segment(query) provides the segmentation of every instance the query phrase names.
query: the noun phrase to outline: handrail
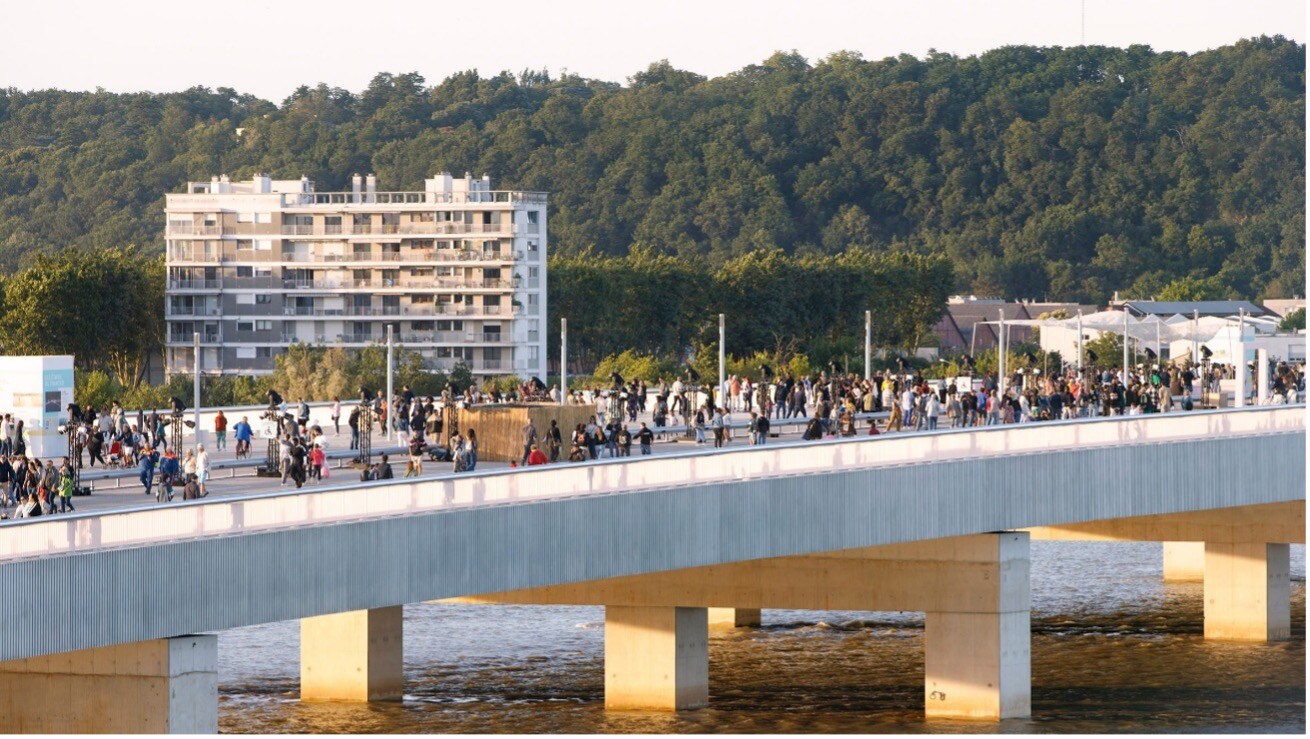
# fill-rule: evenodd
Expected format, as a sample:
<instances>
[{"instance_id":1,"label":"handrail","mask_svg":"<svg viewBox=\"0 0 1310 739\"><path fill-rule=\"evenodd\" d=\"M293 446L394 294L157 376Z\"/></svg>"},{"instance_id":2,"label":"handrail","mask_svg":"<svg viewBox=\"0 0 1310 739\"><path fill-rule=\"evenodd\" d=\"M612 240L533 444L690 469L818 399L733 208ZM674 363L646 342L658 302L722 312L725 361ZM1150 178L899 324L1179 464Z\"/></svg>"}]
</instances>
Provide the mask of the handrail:
<instances>
[{"instance_id":1,"label":"handrail","mask_svg":"<svg viewBox=\"0 0 1310 739\"><path fill-rule=\"evenodd\" d=\"M765 478L799 476L873 468L976 459L982 456L1019 456L1068 449L1166 443L1195 439L1305 432L1305 404L1211 411L1044 422L906 434L892 434L793 444L698 451L666 455L443 476L433 478L356 483L316 489L312 494L278 491L153 507L17 521L0 525L0 559L55 555L311 525L350 522L377 517L436 512L461 508L520 503ZM360 491L394 487L397 494L371 495Z\"/></svg>"}]
</instances>

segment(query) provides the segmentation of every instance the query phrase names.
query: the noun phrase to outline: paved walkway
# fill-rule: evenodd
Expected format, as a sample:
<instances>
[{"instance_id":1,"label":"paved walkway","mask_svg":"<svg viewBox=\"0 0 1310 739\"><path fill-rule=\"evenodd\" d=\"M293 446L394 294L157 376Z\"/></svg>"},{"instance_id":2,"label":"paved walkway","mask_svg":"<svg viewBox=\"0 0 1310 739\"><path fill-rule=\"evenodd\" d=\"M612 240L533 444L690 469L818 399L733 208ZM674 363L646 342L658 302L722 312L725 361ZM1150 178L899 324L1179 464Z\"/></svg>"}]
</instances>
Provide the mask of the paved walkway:
<instances>
[{"instance_id":1,"label":"paved walkway","mask_svg":"<svg viewBox=\"0 0 1310 739\"><path fill-rule=\"evenodd\" d=\"M168 505L155 502L153 492L147 495L139 481L137 470L127 470L108 478L97 479L101 473L83 468L94 488L93 495L76 497L72 500L77 512L106 512L146 505ZM281 485L279 479L256 477L251 466L216 470L209 484L209 499L264 492L295 491L294 484ZM390 445L376 433L373 439L374 460L378 461L382 452L391 453L390 461L395 475L398 479L404 475L407 455L401 447ZM712 433L707 431L709 442L700 445L686 441L675 441L672 433L669 439L656 441L652 448L653 455L677 454L697 449L713 448ZM358 480L360 472L352 467L335 467L347 460L335 460L328 479L318 483L308 482L301 490L311 492L320 487ZM803 426L779 425L775 420L774 431L778 436L769 438L769 444L800 442ZM329 453L348 450L350 435L345 425L338 436L330 427L326 429ZM422 479L453 474L452 464L448 462L433 462L425 460ZM748 446L749 436L745 428L735 428L728 448L742 448ZM477 471L509 468L509 463L478 460ZM230 442L228 451L214 454L214 462L234 461ZM252 461L260 461L264 458L262 441L255 440ZM749 417L739 413L732 416L733 423L744 424ZM175 502L181 501L182 489L178 486L175 490ZM639 457L639 448L634 439L632 454ZM644 414L637 417L653 427L648 416ZM635 431L639 424L629 423L629 427ZM861 429L867 429L867 424L861 421ZM567 455L567 445L560 454ZM571 464L563 461L556 464Z\"/></svg>"}]
</instances>

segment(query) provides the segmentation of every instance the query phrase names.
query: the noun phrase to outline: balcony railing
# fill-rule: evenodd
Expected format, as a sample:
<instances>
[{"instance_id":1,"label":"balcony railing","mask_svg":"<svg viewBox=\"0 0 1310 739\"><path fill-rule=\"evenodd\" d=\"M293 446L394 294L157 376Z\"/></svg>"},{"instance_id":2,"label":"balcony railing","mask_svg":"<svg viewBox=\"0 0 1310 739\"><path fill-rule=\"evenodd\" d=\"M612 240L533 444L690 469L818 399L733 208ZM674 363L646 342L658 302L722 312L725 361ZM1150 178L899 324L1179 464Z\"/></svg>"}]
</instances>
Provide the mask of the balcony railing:
<instances>
[{"instance_id":1,"label":"balcony railing","mask_svg":"<svg viewBox=\"0 0 1310 739\"><path fill-rule=\"evenodd\" d=\"M168 285L169 289L182 290L188 290L203 289L208 290L221 289L222 285L222 281L217 279L173 279L168 281Z\"/></svg>"},{"instance_id":2,"label":"balcony railing","mask_svg":"<svg viewBox=\"0 0 1310 739\"><path fill-rule=\"evenodd\" d=\"M197 262L216 263L220 261L221 252L217 248L197 247L175 246L168 249L168 262Z\"/></svg>"},{"instance_id":3,"label":"balcony railing","mask_svg":"<svg viewBox=\"0 0 1310 739\"><path fill-rule=\"evenodd\" d=\"M221 316L221 306L213 305L203 305L183 306L169 305L167 315L172 316Z\"/></svg>"},{"instance_id":4,"label":"balcony railing","mask_svg":"<svg viewBox=\"0 0 1310 739\"><path fill-rule=\"evenodd\" d=\"M545 204L548 194L544 192L520 191L429 192L425 191L361 192L282 193L282 207L295 207L333 205L360 205L443 204L488 203L523 204Z\"/></svg>"},{"instance_id":5,"label":"balcony railing","mask_svg":"<svg viewBox=\"0 0 1310 739\"><path fill-rule=\"evenodd\" d=\"M167 226L166 235L170 237L175 236L204 236L221 235L222 231L222 226L218 225L206 225L170 222Z\"/></svg>"}]
</instances>

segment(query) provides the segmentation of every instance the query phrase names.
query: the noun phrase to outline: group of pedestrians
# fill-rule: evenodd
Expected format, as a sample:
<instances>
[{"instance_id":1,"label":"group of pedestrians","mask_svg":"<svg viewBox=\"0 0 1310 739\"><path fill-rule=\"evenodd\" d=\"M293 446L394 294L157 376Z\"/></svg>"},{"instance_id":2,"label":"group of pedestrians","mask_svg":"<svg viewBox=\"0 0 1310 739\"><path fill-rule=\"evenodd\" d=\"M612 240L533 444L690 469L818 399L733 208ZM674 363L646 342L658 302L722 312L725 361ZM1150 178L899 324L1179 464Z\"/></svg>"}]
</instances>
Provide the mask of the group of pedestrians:
<instances>
[{"instance_id":1,"label":"group of pedestrians","mask_svg":"<svg viewBox=\"0 0 1310 739\"><path fill-rule=\"evenodd\" d=\"M76 478L69 459L64 456L59 467L55 467L53 460L42 461L36 458L27 458L22 449L17 449L15 454L0 454L0 519L25 518L75 511L72 499L75 492Z\"/></svg>"}]
</instances>

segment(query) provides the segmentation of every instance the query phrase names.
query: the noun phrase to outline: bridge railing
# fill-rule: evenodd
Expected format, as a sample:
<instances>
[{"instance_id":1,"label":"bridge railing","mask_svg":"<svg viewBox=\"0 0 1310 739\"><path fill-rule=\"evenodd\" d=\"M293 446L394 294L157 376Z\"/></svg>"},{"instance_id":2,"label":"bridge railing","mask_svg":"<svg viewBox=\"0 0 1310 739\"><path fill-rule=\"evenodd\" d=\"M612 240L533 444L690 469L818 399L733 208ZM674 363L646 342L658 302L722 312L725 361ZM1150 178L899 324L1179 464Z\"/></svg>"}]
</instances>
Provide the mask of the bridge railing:
<instances>
[{"instance_id":1,"label":"bridge railing","mask_svg":"<svg viewBox=\"0 0 1310 739\"><path fill-rule=\"evenodd\" d=\"M744 447L495 471L421 479L342 484L309 492L277 492L115 511L23 520L0 525L0 559L49 556L97 549L146 545L200 537L233 535L287 527L347 522L370 518L437 512L465 507L524 503L591 495L606 495L725 482L990 457L1036 454L1061 450L1166 443L1224 437L1305 432L1305 405L1033 423L908 434L889 434L783 445Z\"/></svg>"}]
</instances>

